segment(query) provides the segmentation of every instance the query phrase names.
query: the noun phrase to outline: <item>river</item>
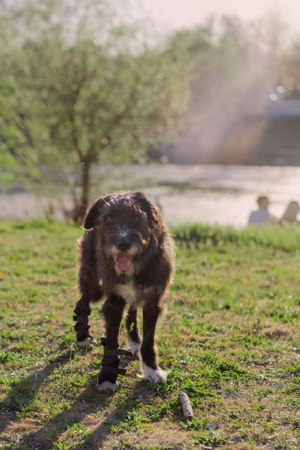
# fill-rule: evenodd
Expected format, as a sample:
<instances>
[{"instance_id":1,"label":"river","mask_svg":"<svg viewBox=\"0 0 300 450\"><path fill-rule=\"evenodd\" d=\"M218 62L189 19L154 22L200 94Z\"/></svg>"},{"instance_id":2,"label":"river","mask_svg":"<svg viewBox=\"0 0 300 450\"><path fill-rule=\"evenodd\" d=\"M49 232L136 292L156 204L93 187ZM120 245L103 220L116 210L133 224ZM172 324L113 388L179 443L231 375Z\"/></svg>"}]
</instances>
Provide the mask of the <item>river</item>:
<instances>
[{"instance_id":1,"label":"river","mask_svg":"<svg viewBox=\"0 0 300 450\"><path fill-rule=\"evenodd\" d=\"M101 176L114 180L114 189L141 189L159 204L169 224L178 224L195 222L208 224L229 225L236 227L242 227L246 225L249 212L256 207L256 197L260 194L268 194L271 201L270 210L275 216L280 217L289 201L294 200L300 201L300 167L238 166L196 165L142 165L144 166L110 167L96 170L94 174L101 180ZM45 195L39 196L24 192L0 194L0 219L17 219L32 218L40 216L47 206L48 200ZM68 204L68 196L64 199Z\"/></svg>"}]
</instances>

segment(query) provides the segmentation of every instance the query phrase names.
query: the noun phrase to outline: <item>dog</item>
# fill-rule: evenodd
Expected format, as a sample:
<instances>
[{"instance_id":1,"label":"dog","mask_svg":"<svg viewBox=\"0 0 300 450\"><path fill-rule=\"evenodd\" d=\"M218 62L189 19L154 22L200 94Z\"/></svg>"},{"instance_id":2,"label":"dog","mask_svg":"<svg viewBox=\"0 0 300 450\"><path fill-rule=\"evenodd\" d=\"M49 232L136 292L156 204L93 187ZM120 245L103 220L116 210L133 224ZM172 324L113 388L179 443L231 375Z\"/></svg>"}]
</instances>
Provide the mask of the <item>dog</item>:
<instances>
[{"instance_id":1,"label":"dog","mask_svg":"<svg viewBox=\"0 0 300 450\"><path fill-rule=\"evenodd\" d=\"M98 390L112 390L117 388L117 377L124 369L119 368L119 355L125 352L119 348L118 336L121 322L125 308L127 309L126 322L129 349L140 358L143 378L153 383L165 382L168 374L159 366L155 338L155 333L157 321L166 304L166 295L172 279L174 270L174 242L159 210L142 192L113 193L95 201L86 214L83 225L85 232L79 243L79 288L81 296L74 310L76 323L77 343L82 346L87 345L93 340L89 333L88 317L91 311L90 302L97 301L105 296L105 301L102 310L105 319L106 337L102 342L104 346L104 354L97 386ZM143 314L143 327L142 340L139 334L137 322L137 307L141 307Z\"/></svg>"}]
</instances>

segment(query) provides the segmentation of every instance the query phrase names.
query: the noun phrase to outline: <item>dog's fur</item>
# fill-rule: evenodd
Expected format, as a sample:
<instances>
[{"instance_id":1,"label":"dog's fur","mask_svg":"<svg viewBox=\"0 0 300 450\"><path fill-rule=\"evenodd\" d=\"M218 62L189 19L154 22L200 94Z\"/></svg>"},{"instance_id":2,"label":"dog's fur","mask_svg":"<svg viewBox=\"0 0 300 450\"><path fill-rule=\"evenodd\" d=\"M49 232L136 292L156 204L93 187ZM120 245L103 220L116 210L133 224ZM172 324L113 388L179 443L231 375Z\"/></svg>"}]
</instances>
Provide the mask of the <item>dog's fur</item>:
<instances>
[{"instance_id":1,"label":"dog's fur","mask_svg":"<svg viewBox=\"0 0 300 450\"><path fill-rule=\"evenodd\" d=\"M173 241L159 211L151 201L141 192L130 192L113 194L97 200L91 207L84 220L85 233L80 242L80 258L79 285L81 296L75 307L76 332L78 344L85 344L92 340L89 334L88 317L91 311L89 302L99 300L103 295L106 299L102 310L106 325L106 343L104 352L112 356L119 345L118 338L120 325L125 307L127 306L126 326L131 350L139 355L144 377L154 383L166 380L167 374L159 367L155 341L155 331L157 320L165 305L165 295L172 278L174 262ZM118 361L110 356L110 365L116 369L109 374L109 368L102 369L99 378L99 389L107 387L113 389L116 385ZM143 335L141 341L137 325L137 306L143 308Z\"/></svg>"}]
</instances>

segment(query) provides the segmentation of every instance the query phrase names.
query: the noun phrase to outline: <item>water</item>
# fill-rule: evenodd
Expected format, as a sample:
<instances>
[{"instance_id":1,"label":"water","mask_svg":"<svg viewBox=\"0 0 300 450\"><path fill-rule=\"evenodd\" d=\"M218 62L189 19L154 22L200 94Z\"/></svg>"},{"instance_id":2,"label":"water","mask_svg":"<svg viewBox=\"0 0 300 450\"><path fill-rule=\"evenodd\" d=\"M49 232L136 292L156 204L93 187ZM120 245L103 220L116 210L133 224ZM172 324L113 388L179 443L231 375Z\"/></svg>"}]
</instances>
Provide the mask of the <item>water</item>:
<instances>
[{"instance_id":1,"label":"water","mask_svg":"<svg viewBox=\"0 0 300 450\"><path fill-rule=\"evenodd\" d=\"M189 165L185 166L171 165L160 166L152 165L145 166L111 167L96 171L99 175L109 173L110 180L116 180L115 189L141 189L160 205L168 222L172 224L178 224L195 222L208 224L229 225L236 227L242 227L246 225L249 212L256 207L256 197L263 193L268 194L271 200L270 210L275 216L280 217L289 201L294 200L300 201L300 167L287 167L219 166ZM49 201L44 197L36 197L27 193L15 193L0 196L0 219L15 219L36 217L44 211Z\"/></svg>"},{"instance_id":2,"label":"water","mask_svg":"<svg viewBox=\"0 0 300 450\"><path fill-rule=\"evenodd\" d=\"M163 177L164 183L159 188L153 187L145 190L153 197L158 199L167 218L172 224L198 222L210 224L229 225L241 227L246 225L249 214L252 209L256 209L256 197L261 194L267 194L271 201L270 210L277 218L281 216L289 200L296 200L300 202L300 167L278 167L222 166L169 166L164 169ZM157 173L156 178L163 174Z\"/></svg>"}]
</instances>

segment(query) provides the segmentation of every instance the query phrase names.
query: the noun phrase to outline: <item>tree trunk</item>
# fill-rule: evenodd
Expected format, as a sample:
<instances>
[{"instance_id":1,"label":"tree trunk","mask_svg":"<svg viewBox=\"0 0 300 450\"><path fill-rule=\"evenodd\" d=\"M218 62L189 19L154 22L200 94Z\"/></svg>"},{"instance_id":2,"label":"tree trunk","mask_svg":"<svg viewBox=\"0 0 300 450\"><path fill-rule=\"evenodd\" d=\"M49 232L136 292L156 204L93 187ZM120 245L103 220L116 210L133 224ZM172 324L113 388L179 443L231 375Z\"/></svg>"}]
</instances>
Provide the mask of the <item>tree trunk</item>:
<instances>
[{"instance_id":1,"label":"tree trunk","mask_svg":"<svg viewBox=\"0 0 300 450\"><path fill-rule=\"evenodd\" d=\"M85 216L89 201L90 178L91 160L90 162L87 158L86 160L82 161L81 172L81 176L80 187L81 191L80 196L80 201L77 210L77 216L75 219L76 222L82 222L84 217Z\"/></svg>"}]
</instances>

